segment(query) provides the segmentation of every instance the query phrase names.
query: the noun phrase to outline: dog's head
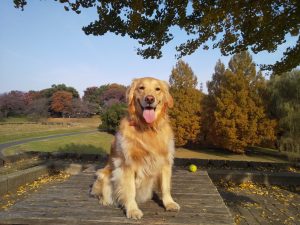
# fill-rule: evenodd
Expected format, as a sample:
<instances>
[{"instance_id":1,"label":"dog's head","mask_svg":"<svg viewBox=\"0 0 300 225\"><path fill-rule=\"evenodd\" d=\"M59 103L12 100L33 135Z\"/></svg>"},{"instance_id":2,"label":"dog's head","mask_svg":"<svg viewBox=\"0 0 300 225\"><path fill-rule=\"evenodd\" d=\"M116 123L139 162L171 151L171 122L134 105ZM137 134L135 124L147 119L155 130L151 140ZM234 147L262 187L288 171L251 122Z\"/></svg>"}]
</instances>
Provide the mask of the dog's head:
<instances>
[{"instance_id":1,"label":"dog's head","mask_svg":"<svg viewBox=\"0 0 300 225\"><path fill-rule=\"evenodd\" d=\"M152 124L165 113L167 107L173 107L173 99L169 92L169 88L168 84L164 81L153 78L147 77L146 78L134 79L131 85L128 89L126 94L129 108L129 114L132 116L136 116L144 122L148 124Z\"/></svg>"}]
</instances>

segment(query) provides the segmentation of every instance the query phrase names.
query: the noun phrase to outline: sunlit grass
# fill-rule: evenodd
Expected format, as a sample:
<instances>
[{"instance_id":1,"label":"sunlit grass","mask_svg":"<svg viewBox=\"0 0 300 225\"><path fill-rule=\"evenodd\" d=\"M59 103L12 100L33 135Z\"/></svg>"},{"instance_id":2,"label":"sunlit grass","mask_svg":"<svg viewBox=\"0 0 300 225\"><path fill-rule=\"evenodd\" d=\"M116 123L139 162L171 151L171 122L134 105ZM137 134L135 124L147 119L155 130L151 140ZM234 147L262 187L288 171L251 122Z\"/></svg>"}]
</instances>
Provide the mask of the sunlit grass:
<instances>
[{"instance_id":1,"label":"sunlit grass","mask_svg":"<svg viewBox=\"0 0 300 225\"><path fill-rule=\"evenodd\" d=\"M6 142L19 140L27 138L47 136L51 135L74 132L97 129L100 123L100 118L98 117L88 118L50 118L40 123L34 124L11 124L14 123L20 122L19 118L11 119L0 125L0 143L4 143ZM26 122L23 118L21 122Z\"/></svg>"},{"instance_id":2,"label":"sunlit grass","mask_svg":"<svg viewBox=\"0 0 300 225\"><path fill-rule=\"evenodd\" d=\"M103 132L95 132L97 133L85 134L80 134L71 136L61 137L58 138L39 141L30 142L25 144L18 145L7 148L4 151L5 155L10 155L22 152L30 151L45 152L61 152L84 153L103 154L109 152L111 143L113 138L113 136L107 133Z\"/></svg>"},{"instance_id":3,"label":"sunlit grass","mask_svg":"<svg viewBox=\"0 0 300 225\"><path fill-rule=\"evenodd\" d=\"M7 155L15 154L16 153L29 151L48 152L59 152L86 153L98 154L109 153L111 143L113 139L113 135L103 132L95 132L97 133L85 134L78 134L78 135L62 137L40 141L31 142L24 144L13 146L5 149L4 152ZM250 161L279 162L284 162L284 160L279 159L275 157L269 156L255 155L251 156L243 155L239 155L231 153L225 151L223 152L219 150L208 150L202 149L196 151L184 148L177 148L176 151L176 158L193 158L202 159L225 160Z\"/></svg>"},{"instance_id":4,"label":"sunlit grass","mask_svg":"<svg viewBox=\"0 0 300 225\"><path fill-rule=\"evenodd\" d=\"M35 137L40 137L52 135L97 129L100 123L99 115L92 118L49 118L42 123L34 124L10 124L14 122L26 122L26 118L11 118L5 122L8 124L0 125L0 143L1 143ZM106 133L99 132L94 134L83 134L67 137L63 137L41 141L37 141L15 146L5 149L6 154L13 154L18 152L31 151L51 152L56 151L74 152L83 153L98 153L109 152L112 136ZM286 161L277 157L265 155L243 155L230 153L225 151L200 149L195 150L184 148L178 148L176 151L176 158L194 158L203 159L226 160L249 161L281 162ZM258 148L257 149L262 152L265 150L274 152L274 150Z\"/></svg>"},{"instance_id":5,"label":"sunlit grass","mask_svg":"<svg viewBox=\"0 0 300 225\"><path fill-rule=\"evenodd\" d=\"M192 150L184 148L178 148L176 151L176 158L191 158L204 159L221 160L225 160L244 161L248 161L269 162L285 162L285 160L274 156L264 155L245 155L231 153L227 151L223 150L203 149L196 150Z\"/></svg>"}]
</instances>

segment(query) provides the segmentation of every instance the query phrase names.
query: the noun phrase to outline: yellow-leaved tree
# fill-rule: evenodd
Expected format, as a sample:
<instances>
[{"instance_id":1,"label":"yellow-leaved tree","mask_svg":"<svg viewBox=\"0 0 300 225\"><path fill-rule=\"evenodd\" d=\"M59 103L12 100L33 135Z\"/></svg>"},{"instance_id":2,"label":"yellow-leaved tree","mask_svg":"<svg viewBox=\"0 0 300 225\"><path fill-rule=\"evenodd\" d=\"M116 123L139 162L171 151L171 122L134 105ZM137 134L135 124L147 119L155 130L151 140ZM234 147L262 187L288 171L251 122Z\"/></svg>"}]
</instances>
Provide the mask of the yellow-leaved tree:
<instances>
[{"instance_id":1,"label":"yellow-leaved tree","mask_svg":"<svg viewBox=\"0 0 300 225\"><path fill-rule=\"evenodd\" d=\"M176 65L173 69L169 79L170 87L170 92L174 99L174 105L173 109L169 113L171 122L174 132L175 136L175 140L176 146L182 146L190 142L194 142L197 140L200 130L200 110L201 112L200 102L203 95L201 91L197 89L197 78L189 65L182 60L179 60Z\"/></svg>"},{"instance_id":2,"label":"yellow-leaved tree","mask_svg":"<svg viewBox=\"0 0 300 225\"><path fill-rule=\"evenodd\" d=\"M263 93L266 88L266 83L261 73L257 72L251 56L248 52L242 52L233 56L230 61L228 70L220 61L217 62L213 76L211 81L207 83L208 89L208 95L204 98L205 110L203 114L203 123L206 141L218 147L224 148L234 152L243 153L246 147L259 144L263 141L271 140L275 140L275 121L268 118L265 112L265 105L263 101Z\"/></svg>"}]
</instances>

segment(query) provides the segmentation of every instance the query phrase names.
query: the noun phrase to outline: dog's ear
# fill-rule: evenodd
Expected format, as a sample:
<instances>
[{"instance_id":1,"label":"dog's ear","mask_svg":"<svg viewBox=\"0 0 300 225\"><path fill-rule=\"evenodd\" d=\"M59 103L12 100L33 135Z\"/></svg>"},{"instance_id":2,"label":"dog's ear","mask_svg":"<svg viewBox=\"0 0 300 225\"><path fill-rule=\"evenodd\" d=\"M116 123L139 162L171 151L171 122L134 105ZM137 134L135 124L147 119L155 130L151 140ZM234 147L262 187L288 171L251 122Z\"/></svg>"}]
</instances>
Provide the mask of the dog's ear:
<instances>
[{"instance_id":1,"label":"dog's ear","mask_svg":"<svg viewBox=\"0 0 300 225\"><path fill-rule=\"evenodd\" d=\"M128 105L131 105L133 99L134 93L137 83L137 80L139 79L133 79L131 84L128 88L126 92L126 98Z\"/></svg>"},{"instance_id":2,"label":"dog's ear","mask_svg":"<svg viewBox=\"0 0 300 225\"><path fill-rule=\"evenodd\" d=\"M169 85L166 81L162 81L162 84L164 88L165 92L165 99L166 97L165 102L166 102L168 107L171 108L172 108L174 104L173 99L173 98L170 93L169 90Z\"/></svg>"}]
</instances>

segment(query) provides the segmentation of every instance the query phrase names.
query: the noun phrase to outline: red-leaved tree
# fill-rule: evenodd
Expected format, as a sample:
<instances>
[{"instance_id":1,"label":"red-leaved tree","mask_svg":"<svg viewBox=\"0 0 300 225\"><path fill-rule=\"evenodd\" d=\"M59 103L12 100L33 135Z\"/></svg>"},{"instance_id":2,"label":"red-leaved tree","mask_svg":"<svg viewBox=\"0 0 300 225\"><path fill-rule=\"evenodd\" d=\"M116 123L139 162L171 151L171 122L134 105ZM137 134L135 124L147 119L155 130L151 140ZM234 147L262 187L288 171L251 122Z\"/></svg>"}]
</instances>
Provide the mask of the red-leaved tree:
<instances>
[{"instance_id":1,"label":"red-leaved tree","mask_svg":"<svg viewBox=\"0 0 300 225\"><path fill-rule=\"evenodd\" d=\"M63 117L71 113L72 111L72 93L64 91L56 91L52 96L51 101L51 105L50 107L51 109L54 113L55 114L59 116L63 116Z\"/></svg>"}]
</instances>

